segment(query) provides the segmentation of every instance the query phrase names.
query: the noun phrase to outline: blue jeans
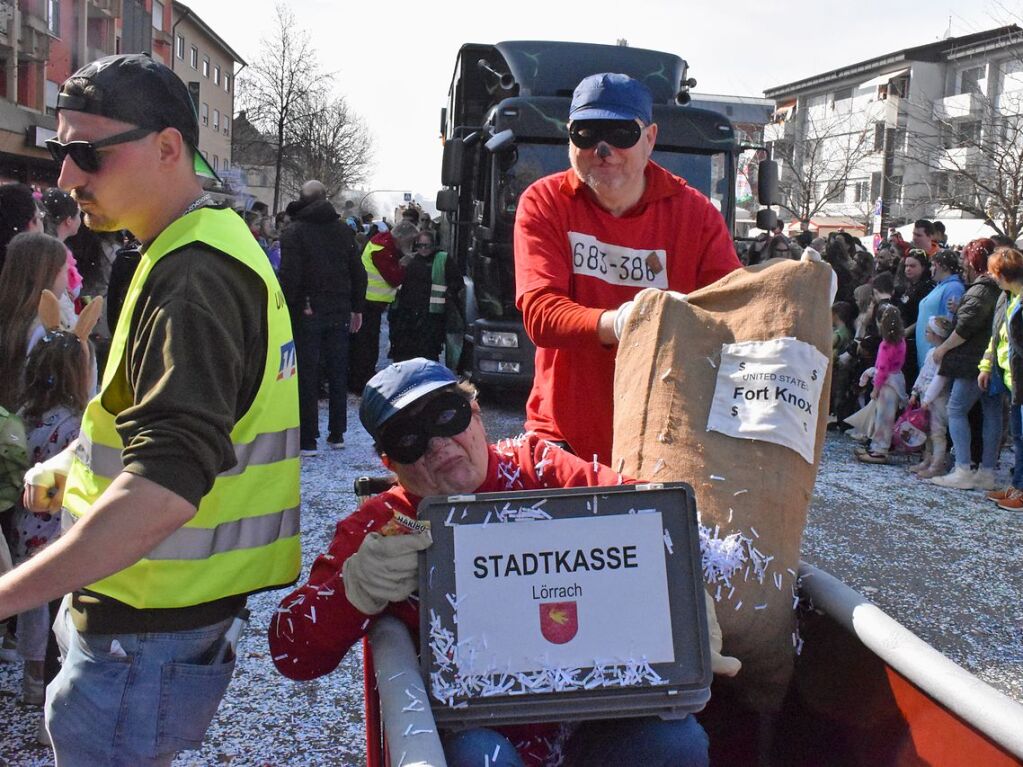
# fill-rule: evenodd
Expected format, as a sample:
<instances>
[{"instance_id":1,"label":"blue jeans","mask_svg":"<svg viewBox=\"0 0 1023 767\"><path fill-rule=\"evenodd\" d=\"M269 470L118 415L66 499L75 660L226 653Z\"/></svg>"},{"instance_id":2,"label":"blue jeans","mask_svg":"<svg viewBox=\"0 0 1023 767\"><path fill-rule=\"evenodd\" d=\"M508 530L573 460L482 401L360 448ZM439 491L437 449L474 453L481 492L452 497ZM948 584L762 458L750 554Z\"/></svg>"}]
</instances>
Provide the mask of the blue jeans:
<instances>
[{"instance_id":1,"label":"blue jeans","mask_svg":"<svg viewBox=\"0 0 1023 767\"><path fill-rule=\"evenodd\" d=\"M1002 420L1002 403L1001 394L992 395L982 392L975 378L955 378L952 383L948 406L948 415L949 429L955 453L956 466L969 468L971 461L971 437L968 414L975 403L980 400L983 412L981 468L993 470L996 464L1001 440Z\"/></svg>"},{"instance_id":2,"label":"blue jeans","mask_svg":"<svg viewBox=\"0 0 1023 767\"><path fill-rule=\"evenodd\" d=\"M233 619L197 629L168 633L124 634L82 634L76 630L64 605L58 614L54 628L64 659L62 668L46 691L45 717L57 764L61 767L152 765L169 765L178 751L198 748L229 684L236 660L231 653L227 662L211 662L223 645L223 636Z\"/></svg>"},{"instance_id":3,"label":"blue jeans","mask_svg":"<svg viewBox=\"0 0 1023 767\"><path fill-rule=\"evenodd\" d=\"M504 736L494 730L486 728L475 728L452 733L444 738L443 747L448 767L479 767L485 764L491 767L523 767L523 763L517 753L513 744Z\"/></svg>"},{"instance_id":4,"label":"blue jeans","mask_svg":"<svg viewBox=\"0 0 1023 767\"><path fill-rule=\"evenodd\" d=\"M1011 482L1012 487L1023 490L1023 417L1020 406L1012 405L1010 409L1010 431L1012 438L1014 453L1014 464Z\"/></svg>"},{"instance_id":5,"label":"blue jeans","mask_svg":"<svg viewBox=\"0 0 1023 767\"><path fill-rule=\"evenodd\" d=\"M326 317L299 315L294 328L299 382L300 428L300 442L302 449L315 448L318 429L318 399L321 363L327 379L329 395L328 436L335 437L342 436L347 429L347 396L350 314Z\"/></svg>"}]
</instances>

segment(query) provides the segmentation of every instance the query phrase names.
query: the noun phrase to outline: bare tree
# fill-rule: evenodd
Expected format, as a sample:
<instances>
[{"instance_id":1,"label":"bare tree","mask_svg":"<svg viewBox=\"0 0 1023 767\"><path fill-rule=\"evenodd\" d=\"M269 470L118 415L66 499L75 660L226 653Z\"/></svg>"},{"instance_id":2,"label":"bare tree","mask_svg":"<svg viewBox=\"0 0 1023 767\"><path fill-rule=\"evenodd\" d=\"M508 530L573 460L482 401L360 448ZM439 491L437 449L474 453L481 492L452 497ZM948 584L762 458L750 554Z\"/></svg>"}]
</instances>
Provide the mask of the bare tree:
<instances>
[{"instance_id":1,"label":"bare tree","mask_svg":"<svg viewBox=\"0 0 1023 767\"><path fill-rule=\"evenodd\" d=\"M850 120L835 114L821 115L819 110L810 109L805 115L805 132L797 143L776 143L774 150L774 159L779 162L782 204L797 220L808 221L830 203L842 200L848 183L864 160L875 150L873 126L869 123L859 130L850 130Z\"/></svg>"},{"instance_id":2,"label":"bare tree","mask_svg":"<svg viewBox=\"0 0 1023 767\"><path fill-rule=\"evenodd\" d=\"M326 186L329 199L335 198L343 189L355 187L365 181L372 162L372 149L370 135L362 120L350 110L343 97L320 96L320 102L304 108L305 117L298 121L293 132L293 151L288 153L289 174L292 190L305 179L316 178Z\"/></svg>"},{"instance_id":3,"label":"bare tree","mask_svg":"<svg viewBox=\"0 0 1023 767\"><path fill-rule=\"evenodd\" d=\"M275 8L276 23L272 34L261 41L260 53L239 78L239 100L252 124L262 134L273 138L274 148L275 179L273 205L274 212L279 209L282 175L290 143L299 125L310 118L309 110L320 107L332 79L331 75L322 73L307 32L297 28L294 15L282 1Z\"/></svg>"}]
</instances>

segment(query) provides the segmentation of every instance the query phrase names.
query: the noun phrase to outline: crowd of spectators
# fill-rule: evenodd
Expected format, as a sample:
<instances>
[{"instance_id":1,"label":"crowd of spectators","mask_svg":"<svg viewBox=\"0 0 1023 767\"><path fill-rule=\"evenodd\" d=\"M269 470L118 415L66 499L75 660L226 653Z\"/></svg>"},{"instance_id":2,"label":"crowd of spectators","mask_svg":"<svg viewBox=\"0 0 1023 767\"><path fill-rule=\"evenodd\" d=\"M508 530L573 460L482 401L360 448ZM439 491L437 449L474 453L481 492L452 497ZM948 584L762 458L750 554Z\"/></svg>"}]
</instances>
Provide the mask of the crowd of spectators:
<instances>
[{"instance_id":1,"label":"crowd of spectators","mask_svg":"<svg viewBox=\"0 0 1023 767\"><path fill-rule=\"evenodd\" d=\"M1003 509L1023 510L1023 468L1014 473L1009 486L998 489L996 470L1008 423L1015 446L1020 444L1019 405L1011 374L1023 337L1015 341L1012 332L1017 327L1019 302L1014 286L1023 279L1023 258L1012 240L1001 235L976 239L961 245L947 243L940 222L916 220L911 243L894 233L872 254L855 238L839 233L809 242L836 271L838 288L833 309L833 360L829 428L843 431L860 444L854 452L856 460L870 464L904 463L916 477L947 488L984 490Z\"/></svg>"}]
</instances>

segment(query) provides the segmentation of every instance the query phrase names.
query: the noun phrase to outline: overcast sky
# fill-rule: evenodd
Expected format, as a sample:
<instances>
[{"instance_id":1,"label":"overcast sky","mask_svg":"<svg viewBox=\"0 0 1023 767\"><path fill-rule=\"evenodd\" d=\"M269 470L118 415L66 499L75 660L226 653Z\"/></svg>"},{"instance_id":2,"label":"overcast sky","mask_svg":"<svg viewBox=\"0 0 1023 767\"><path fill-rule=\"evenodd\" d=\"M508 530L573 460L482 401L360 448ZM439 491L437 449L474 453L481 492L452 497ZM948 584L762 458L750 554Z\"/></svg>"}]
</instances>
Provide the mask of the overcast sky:
<instances>
[{"instance_id":1,"label":"overcast sky","mask_svg":"<svg viewBox=\"0 0 1023 767\"><path fill-rule=\"evenodd\" d=\"M516 0L512 2L398 2L370 5L323 0L290 0L298 25L309 32L325 71L335 72L336 89L365 121L373 136L375 160L369 188L409 190L432 200L438 188L440 168L439 113L444 106L458 48L465 42L492 43L504 40L563 40L611 44L624 37L631 46L667 51L685 58L698 82L696 92L762 96L764 89L883 54L941 39L950 26L955 37L1023 19L1023 4L990 0L923 3L919 0L855 0L843 4L828 0L776 0L772 4L747 0L644 0L577 2L558 0ZM184 0L248 62L257 56L262 38L271 35L275 17L273 0Z\"/></svg>"}]
</instances>

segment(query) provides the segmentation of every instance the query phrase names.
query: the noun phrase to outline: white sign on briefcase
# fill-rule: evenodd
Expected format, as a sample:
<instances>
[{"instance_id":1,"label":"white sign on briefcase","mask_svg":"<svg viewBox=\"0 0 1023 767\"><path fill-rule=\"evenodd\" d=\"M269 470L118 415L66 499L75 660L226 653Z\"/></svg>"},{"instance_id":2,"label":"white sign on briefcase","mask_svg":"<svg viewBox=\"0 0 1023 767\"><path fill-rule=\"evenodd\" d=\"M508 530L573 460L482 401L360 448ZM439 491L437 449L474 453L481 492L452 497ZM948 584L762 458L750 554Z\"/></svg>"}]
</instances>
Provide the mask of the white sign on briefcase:
<instances>
[{"instance_id":1,"label":"white sign on briefcase","mask_svg":"<svg viewBox=\"0 0 1023 767\"><path fill-rule=\"evenodd\" d=\"M457 636L460 647L473 646L474 652L459 655L460 674L488 674L496 669L513 672L534 671L550 666L575 667L592 664L595 658L617 659L644 658L650 663L674 661L664 554L664 527L660 511L630 517L578 518L509 525L462 525L454 530L455 569L458 604Z\"/></svg>"}]
</instances>

